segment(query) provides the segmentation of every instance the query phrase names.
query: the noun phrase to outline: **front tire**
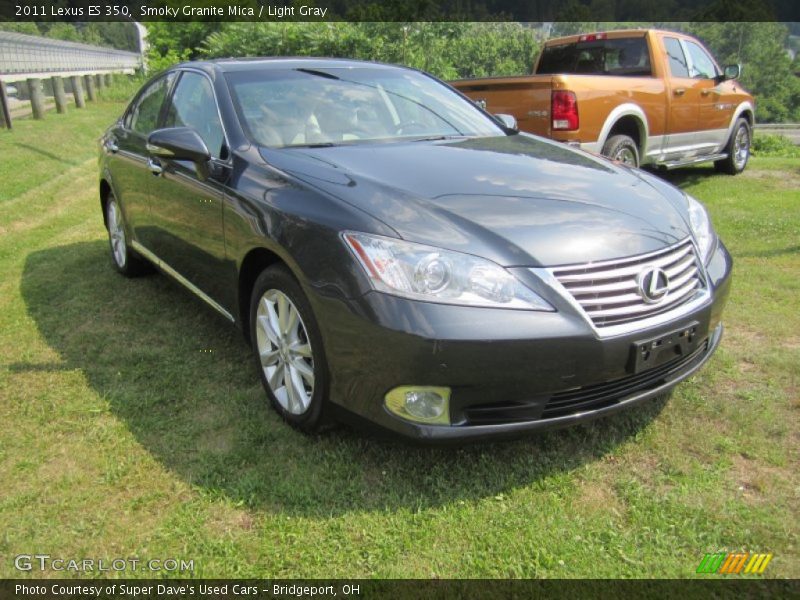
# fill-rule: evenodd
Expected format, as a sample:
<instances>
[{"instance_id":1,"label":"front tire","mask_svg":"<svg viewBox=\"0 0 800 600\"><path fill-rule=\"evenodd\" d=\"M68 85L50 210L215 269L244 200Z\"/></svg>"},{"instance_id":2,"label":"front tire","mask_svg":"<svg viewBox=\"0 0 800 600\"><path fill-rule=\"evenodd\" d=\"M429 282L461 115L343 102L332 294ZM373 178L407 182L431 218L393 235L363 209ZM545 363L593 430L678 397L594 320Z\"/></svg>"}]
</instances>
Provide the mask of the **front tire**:
<instances>
[{"instance_id":1,"label":"front tire","mask_svg":"<svg viewBox=\"0 0 800 600\"><path fill-rule=\"evenodd\" d=\"M640 163L639 160L639 154L637 146L633 139L626 135L614 135L607 140L602 149L602 155L610 159L632 167L638 167Z\"/></svg>"},{"instance_id":2,"label":"front tire","mask_svg":"<svg viewBox=\"0 0 800 600\"><path fill-rule=\"evenodd\" d=\"M127 277L134 277L149 272L150 265L129 247L123 213L116 199L113 194L109 194L105 204L106 224L108 232L110 251L112 263L116 270Z\"/></svg>"},{"instance_id":3,"label":"front tire","mask_svg":"<svg viewBox=\"0 0 800 600\"><path fill-rule=\"evenodd\" d=\"M250 312L250 332L255 359L262 383L273 407L290 425L308 433L316 432L329 423L327 401L327 365L319 329L309 302L297 281L285 267L278 265L266 268L256 280L251 297Z\"/></svg>"},{"instance_id":4,"label":"front tire","mask_svg":"<svg viewBox=\"0 0 800 600\"><path fill-rule=\"evenodd\" d=\"M745 168L749 159L750 154L751 136L751 131L749 123L746 118L738 118L724 151L728 154L727 158L715 162L714 164L717 171L732 175L736 175L742 172Z\"/></svg>"}]
</instances>

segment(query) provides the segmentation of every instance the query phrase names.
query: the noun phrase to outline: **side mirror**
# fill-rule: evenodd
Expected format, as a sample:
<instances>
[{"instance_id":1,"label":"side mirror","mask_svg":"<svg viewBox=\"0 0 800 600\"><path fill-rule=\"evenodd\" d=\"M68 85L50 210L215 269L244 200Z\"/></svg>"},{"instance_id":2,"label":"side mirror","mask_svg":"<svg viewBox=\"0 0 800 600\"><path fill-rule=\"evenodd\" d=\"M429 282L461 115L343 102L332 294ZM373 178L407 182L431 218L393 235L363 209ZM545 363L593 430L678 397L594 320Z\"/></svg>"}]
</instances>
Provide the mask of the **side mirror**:
<instances>
[{"instance_id":1,"label":"side mirror","mask_svg":"<svg viewBox=\"0 0 800 600\"><path fill-rule=\"evenodd\" d=\"M723 72L724 80L734 80L739 78L741 74L741 65L737 64L734 64L725 66Z\"/></svg>"},{"instance_id":2,"label":"side mirror","mask_svg":"<svg viewBox=\"0 0 800 600\"><path fill-rule=\"evenodd\" d=\"M199 164L207 162L212 157L204 141L194 129L187 127L177 127L175 128L166 128L153 131L148 137L146 148L153 156L176 160L189 160Z\"/></svg>"},{"instance_id":3,"label":"side mirror","mask_svg":"<svg viewBox=\"0 0 800 600\"><path fill-rule=\"evenodd\" d=\"M519 130L518 129L518 125L516 120L514 116L507 114L496 114L494 116L497 121L507 129L515 131Z\"/></svg>"}]
</instances>

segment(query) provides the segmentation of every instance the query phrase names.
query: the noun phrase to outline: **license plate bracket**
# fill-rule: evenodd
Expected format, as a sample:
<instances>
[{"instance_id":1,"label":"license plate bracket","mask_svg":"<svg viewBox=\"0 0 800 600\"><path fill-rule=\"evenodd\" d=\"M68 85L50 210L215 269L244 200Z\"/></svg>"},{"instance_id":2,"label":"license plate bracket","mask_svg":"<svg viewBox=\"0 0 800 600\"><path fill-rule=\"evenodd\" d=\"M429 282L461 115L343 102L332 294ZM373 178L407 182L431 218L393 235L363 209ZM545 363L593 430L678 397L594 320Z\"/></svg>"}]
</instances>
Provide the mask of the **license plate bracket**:
<instances>
[{"instance_id":1,"label":"license plate bracket","mask_svg":"<svg viewBox=\"0 0 800 600\"><path fill-rule=\"evenodd\" d=\"M702 338L699 331L699 322L694 321L665 334L635 342L632 347L631 365L633 373L639 373L663 364L675 359L687 356L695 350Z\"/></svg>"}]
</instances>

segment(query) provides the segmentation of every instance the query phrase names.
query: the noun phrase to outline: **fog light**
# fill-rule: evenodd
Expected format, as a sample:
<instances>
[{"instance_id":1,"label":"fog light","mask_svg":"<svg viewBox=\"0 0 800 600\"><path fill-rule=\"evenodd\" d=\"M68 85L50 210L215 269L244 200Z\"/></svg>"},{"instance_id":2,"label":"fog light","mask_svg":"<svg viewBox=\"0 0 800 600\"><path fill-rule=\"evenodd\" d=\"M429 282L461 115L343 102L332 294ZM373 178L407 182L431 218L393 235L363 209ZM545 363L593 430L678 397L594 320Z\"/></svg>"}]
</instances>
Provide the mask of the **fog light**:
<instances>
[{"instance_id":1,"label":"fog light","mask_svg":"<svg viewBox=\"0 0 800 600\"><path fill-rule=\"evenodd\" d=\"M450 425L449 408L450 389L446 387L400 386L390 391L385 398L386 407L393 413L407 420L429 424Z\"/></svg>"}]
</instances>

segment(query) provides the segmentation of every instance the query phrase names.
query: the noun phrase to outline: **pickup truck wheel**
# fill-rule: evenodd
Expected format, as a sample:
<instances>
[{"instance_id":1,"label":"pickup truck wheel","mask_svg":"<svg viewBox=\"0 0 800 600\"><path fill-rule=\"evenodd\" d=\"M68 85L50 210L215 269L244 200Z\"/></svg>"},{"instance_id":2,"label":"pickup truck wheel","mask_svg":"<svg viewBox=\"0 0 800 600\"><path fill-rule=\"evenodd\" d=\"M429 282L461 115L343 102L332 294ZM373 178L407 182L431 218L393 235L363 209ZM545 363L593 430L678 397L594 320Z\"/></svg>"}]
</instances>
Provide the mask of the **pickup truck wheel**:
<instances>
[{"instance_id":1,"label":"pickup truck wheel","mask_svg":"<svg viewBox=\"0 0 800 600\"><path fill-rule=\"evenodd\" d=\"M632 167L639 167L639 158L638 149L633 139L625 135L614 135L606 141L602 151L603 155L611 159Z\"/></svg>"},{"instance_id":2,"label":"pickup truck wheel","mask_svg":"<svg viewBox=\"0 0 800 600\"><path fill-rule=\"evenodd\" d=\"M750 126L748 122L745 118L739 118L735 125L730 138L725 148L725 152L728 154L727 158L714 162L717 171L733 175L739 174L744 170L749 159L750 152L751 136Z\"/></svg>"}]
</instances>

